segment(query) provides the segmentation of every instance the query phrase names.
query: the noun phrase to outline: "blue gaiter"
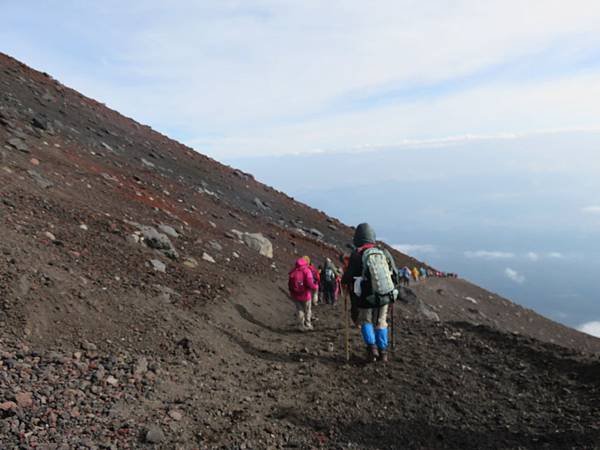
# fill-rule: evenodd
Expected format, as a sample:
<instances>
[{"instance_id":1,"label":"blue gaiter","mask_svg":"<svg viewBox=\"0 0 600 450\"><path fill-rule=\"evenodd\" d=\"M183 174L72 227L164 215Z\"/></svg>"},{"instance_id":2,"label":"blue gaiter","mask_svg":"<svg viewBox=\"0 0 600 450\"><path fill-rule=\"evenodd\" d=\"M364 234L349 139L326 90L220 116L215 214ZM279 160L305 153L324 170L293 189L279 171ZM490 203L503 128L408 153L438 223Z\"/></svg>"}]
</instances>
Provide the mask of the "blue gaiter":
<instances>
[{"instance_id":1,"label":"blue gaiter","mask_svg":"<svg viewBox=\"0 0 600 450\"><path fill-rule=\"evenodd\" d=\"M388 346L388 330L387 328L383 328L379 329L379 328L375 330L375 336L377 344L377 347L381 350L386 350Z\"/></svg>"},{"instance_id":2,"label":"blue gaiter","mask_svg":"<svg viewBox=\"0 0 600 450\"><path fill-rule=\"evenodd\" d=\"M376 337L374 327L372 323L364 323L361 328L362 335L364 340L367 345L374 345L376 340Z\"/></svg>"}]
</instances>

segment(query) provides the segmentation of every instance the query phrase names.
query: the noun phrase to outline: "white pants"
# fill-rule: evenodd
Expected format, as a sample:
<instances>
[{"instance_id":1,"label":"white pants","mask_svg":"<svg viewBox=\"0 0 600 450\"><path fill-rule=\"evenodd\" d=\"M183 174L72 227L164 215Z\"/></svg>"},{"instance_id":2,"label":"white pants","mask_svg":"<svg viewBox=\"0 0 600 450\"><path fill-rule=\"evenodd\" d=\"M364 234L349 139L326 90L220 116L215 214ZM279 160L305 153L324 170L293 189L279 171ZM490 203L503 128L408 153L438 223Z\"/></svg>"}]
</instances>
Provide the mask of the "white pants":
<instances>
[{"instance_id":1,"label":"white pants","mask_svg":"<svg viewBox=\"0 0 600 450\"><path fill-rule=\"evenodd\" d=\"M319 295L319 291L318 289L312 292L312 303L315 305L319 304L318 303Z\"/></svg>"},{"instance_id":2,"label":"white pants","mask_svg":"<svg viewBox=\"0 0 600 450\"><path fill-rule=\"evenodd\" d=\"M380 329L387 328L387 318L389 303L378 308L359 308L359 320L361 324L368 323L374 323L375 328Z\"/></svg>"},{"instance_id":3,"label":"white pants","mask_svg":"<svg viewBox=\"0 0 600 450\"><path fill-rule=\"evenodd\" d=\"M310 327L311 323L312 315L312 307L311 309L312 300L305 302L294 300L295 305L296 309L296 316L298 320L300 326L306 327Z\"/></svg>"}]
</instances>

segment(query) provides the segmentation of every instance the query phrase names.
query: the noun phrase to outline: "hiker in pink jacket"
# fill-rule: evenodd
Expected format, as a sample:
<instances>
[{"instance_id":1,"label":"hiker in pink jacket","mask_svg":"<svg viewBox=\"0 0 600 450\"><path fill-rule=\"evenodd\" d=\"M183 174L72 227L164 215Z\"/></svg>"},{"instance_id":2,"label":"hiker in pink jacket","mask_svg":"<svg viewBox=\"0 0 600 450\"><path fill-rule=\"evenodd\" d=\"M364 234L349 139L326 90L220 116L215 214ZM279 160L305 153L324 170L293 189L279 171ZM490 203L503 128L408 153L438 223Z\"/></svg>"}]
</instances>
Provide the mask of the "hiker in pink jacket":
<instances>
[{"instance_id":1,"label":"hiker in pink jacket","mask_svg":"<svg viewBox=\"0 0 600 450\"><path fill-rule=\"evenodd\" d=\"M296 314L299 321L299 327L301 331L314 329L311 322L312 314L312 302L313 292L318 291L318 285L315 281L312 273L308 266L308 262L303 258L296 259L295 268L289 274L288 285L290 296L294 301L296 308Z\"/></svg>"}]
</instances>

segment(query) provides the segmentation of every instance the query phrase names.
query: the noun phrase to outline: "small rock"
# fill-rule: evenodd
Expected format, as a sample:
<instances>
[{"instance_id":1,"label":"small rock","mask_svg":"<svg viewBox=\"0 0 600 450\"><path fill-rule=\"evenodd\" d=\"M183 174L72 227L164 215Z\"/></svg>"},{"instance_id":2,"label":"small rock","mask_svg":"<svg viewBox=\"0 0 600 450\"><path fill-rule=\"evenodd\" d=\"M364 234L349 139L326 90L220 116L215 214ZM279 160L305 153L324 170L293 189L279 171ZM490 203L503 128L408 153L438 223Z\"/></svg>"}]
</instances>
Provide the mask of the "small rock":
<instances>
[{"instance_id":1,"label":"small rock","mask_svg":"<svg viewBox=\"0 0 600 450\"><path fill-rule=\"evenodd\" d=\"M45 355L46 359L47 359L52 362L58 364L62 364L66 362L67 358L63 355L60 353L54 351L50 351Z\"/></svg>"},{"instance_id":2,"label":"small rock","mask_svg":"<svg viewBox=\"0 0 600 450\"><path fill-rule=\"evenodd\" d=\"M214 250L220 252L224 249L223 248L218 242L213 240L214 241L209 241L209 246Z\"/></svg>"},{"instance_id":3,"label":"small rock","mask_svg":"<svg viewBox=\"0 0 600 450\"><path fill-rule=\"evenodd\" d=\"M150 247L159 250L163 251L167 256L174 259L178 259L178 254L170 240L167 235L158 231L152 227L144 226L140 228L144 238L144 242Z\"/></svg>"},{"instance_id":4,"label":"small rock","mask_svg":"<svg viewBox=\"0 0 600 450\"><path fill-rule=\"evenodd\" d=\"M156 259L152 259L150 262L154 270L160 272L165 273L166 271L166 265L162 262L161 261Z\"/></svg>"},{"instance_id":5,"label":"small rock","mask_svg":"<svg viewBox=\"0 0 600 450\"><path fill-rule=\"evenodd\" d=\"M32 119L31 123L33 127L38 128L43 130L47 129L48 123L46 119L41 116L37 116Z\"/></svg>"},{"instance_id":6,"label":"small rock","mask_svg":"<svg viewBox=\"0 0 600 450\"><path fill-rule=\"evenodd\" d=\"M118 385L118 381L114 376L110 375L106 378L106 383L114 387Z\"/></svg>"},{"instance_id":7,"label":"small rock","mask_svg":"<svg viewBox=\"0 0 600 450\"><path fill-rule=\"evenodd\" d=\"M305 231L300 228L294 228L291 230L301 236L306 237L307 235Z\"/></svg>"},{"instance_id":8,"label":"small rock","mask_svg":"<svg viewBox=\"0 0 600 450\"><path fill-rule=\"evenodd\" d=\"M155 164L149 161L144 158L141 158L141 161L143 165L149 168L154 168L155 166Z\"/></svg>"},{"instance_id":9,"label":"small rock","mask_svg":"<svg viewBox=\"0 0 600 450\"><path fill-rule=\"evenodd\" d=\"M204 252L202 256L202 259L208 262L212 263L216 263L216 262L213 257L208 254L209 253Z\"/></svg>"},{"instance_id":10,"label":"small rock","mask_svg":"<svg viewBox=\"0 0 600 450\"><path fill-rule=\"evenodd\" d=\"M48 180L35 170L28 170L27 172L30 176L41 188L46 189L50 188L51 187L55 185L52 182Z\"/></svg>"},{"instance_id":11,"label":"small rock","mask_svg":"<svg viewBox=\"0 0 600 450\"><path fill-rule=\"evenodd\" d=\"M238 258L241 256L236 252L234 251L232 254L232 255L234 258Z\"/></svg>"},{"instance_id":12,"label":"small rock","mask_svg":"<svg viewBox=\"0 0 600 450\"><path fill-rule=\"evenodd\" d=\"M81 348L84 350L89 351L95 351L97 350L97 346L93 343L87 341L83 341L81 344Z\"/></svg>"},{"instance_id":13,"label":"small rock","mask_svg":"<svg viewBox=\"0 0 600 450\"><path fill-rule=\"evenodd\" d=\"M134 369L134 374L138 374L141 375L145 374L148 370L148 362L146 358L144 357L140 357L142 358L139 358L136 365Z\"/></svg>"},{"instance_id":14,"label":"small rock","mask_svg":"<svg viewBox=\"0 0 600 450\"><path fill-rule=\"evenodd\" d=\"M32 393L30 392L20 392L15 395L15 399L18 406L22 408L28 408L32 406L33 404Z\"/></svg>"},{"instance_id":15,"label":"small rock","mask_svg":"<svg viewBox=\"0 0 600 450\"><path fill-rule=\"evenodd\" d=\"M85 231L89 230L88 229L88 226L85 224L80 224L79 228Z\"/></svg>"},{"instance_id":16,"label":"small rock","mask_svg":"<svg viewBox=\"0 0 600 450\"><path fill-rule=\"evenodd\" d=\"M244 233L238 230L235 229L231 229L233 230L230 230L230 234L234 236L234 238L241 241L243 237Z\"/></svg>"},{"instance_id":17,"label":"small rock","mask_svg":"<svg viewBox=\"0 0 600 450\"><path fill-rule=\"evenodd\" d=\"M0 411L7 411L11 410L16 409L18 405L15 402L11 401L6 401L2 403L0 403Z\"/></svg>"},{"instance_id":18,"label":"small rock","mask_svg":"<svg viewBox=\"0 0 600 450\"><path fill-rule=\"evenodd\" d=\"M56 241L56 238L54 234L48 231L44 233L44 236L48 238L49 240L53 242Z\"/></svg>"},{"instance_id":19,"label":"small rock","mask_svg":"<svg viewBox=\"0 0 600 450\"><path fill-rule=\"evenodd\" d=\"M40 165L40 161L39 160L35 158L31 158L30 161L31 164L35 166L39 166Z\"/></svg>"},{"instance_id":20,"label":"small rock","mask_svg":"<svg viewBox=\"0 0 600 450\"><path fill-rule=\"evenodd\" d=\"M198 262L195 258L191 257L186 257L183 263L185 266L193 269L198 267Z\"/></svg>"},{"instance_id":21,"label":"small rock","mask_svg":"<svg viewBox=\"0 0 600 450\"><path fill-rule=\"evenodd\" d=\"M310 228L308 231L313 235L320 239L322 239L324 236L324 234L317 229L315 228Z\"/></svg>"},{"instance_id":22,"label":"small rock","mask_svg":"<svg viewBox=\"0 0 600 450\"><path fill-rule=\"evenodd\" d=\"M178 421L182 420L183 416L183 415L180 411L174 410L170 410L168 414L173 420Z\"/></svg>"},{"instance_id":23,"label":"small rock","mask_svg":"<svg viewBox=\"0 0 600 450\"><path fill-rule=\"evenodd\" d=\"M260 209L264 210L268 209L268 205L262 201L262 200L257 197L256 196L253 200L253 203Z\"/></svg>"},{"instance_id":24,"label":"small rock","mask_svg":"<svg viewBox=\"0 0 600 450\"><path fill-rule=\"evenodd\" d=\"M146 442L151 443L158 443L162 442L165 438L165 436L161 428L157 425L151 425L147 430L145 436L145 438Z\"/></svg>"},{"instance_id":25,"label":"small rock","mask_svg":"<svg viewBox=\"0 0 600 450\"><path fill-rule=\"evenodd\" d=\"M22 139L15 137L16 138L12 138L7 141L9 145L10 145L16 149L25 153L29 153L29 149L27 145Z\"/></svg>"},{"instance_id":26,"label":"small rock","mask_svg":"<svg viewBox=\"0 0 600 450\"><path fill-rule=\"evenodd\" d=\"M136 234L131 234L126 237L126 241L129 243L134 244L138 244L140 241L140 236Z\"/></svg>"},{"instance_id":27,"label":"small rock","mask_svg":"<svg viewBox=\"0 0 600 450\"><path fill-rule=\"evenodd\" d=\"M162 224L158 226L158 230L163 233L171 237L175 238L179 237L179 235L177 231L172 227L168 225L167 225Z\"/></svg>"}]
</instances>

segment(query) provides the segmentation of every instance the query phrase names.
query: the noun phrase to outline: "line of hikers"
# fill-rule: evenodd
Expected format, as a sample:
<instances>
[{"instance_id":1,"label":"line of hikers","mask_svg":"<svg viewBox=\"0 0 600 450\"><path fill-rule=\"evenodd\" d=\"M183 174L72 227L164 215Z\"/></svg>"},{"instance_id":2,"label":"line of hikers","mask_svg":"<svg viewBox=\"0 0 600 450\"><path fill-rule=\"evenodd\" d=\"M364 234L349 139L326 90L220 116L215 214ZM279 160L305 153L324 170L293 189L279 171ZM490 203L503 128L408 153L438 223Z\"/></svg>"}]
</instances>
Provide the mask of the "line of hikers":
<instances>
[{"instance_id":1,"label":"line of hikers","mask_svg":"<svg viewBox=\"0 0 600 450\"><path fill-rule=\"evenodd\" d=\"M334 265L330 258L326 258L325 263L317 269L311 262L310 257L304 256L296 261L294 269L289 273L288 284L291 297L295 302L299 326L301 331L313 329L312 322L312 306L316 306L320 302L331 305L336 304L342 289L341 276L341 270Z\"/></svg>"},{"instance_id":2,"label":"line of hikers","mask_svg":"<svg viewBox=\"0 0 600 450\"><path fill-rule=\"evenodd\" d=\"M409 268L407 265L397 270L399 271L400 284L404 286L409 286L411 281L418 281L427 278L431 278L435 277L442 278L457 278L457 274L453 273L443 272L424 267L416 267Z\"/></svg>"},{"instance_id":3,"label":"line of hikers","mask_svg":"<svg viewBox=\"0 0 600 450\"><path fill-rule=\"evenodd\" d=\"M389 306L398 298L401 274L397 269L393 258L388 251L377 246L375 232L369 224L363 222L357 226L353 239L354 249L351 255L343 258L343 274L328 258L320 269L315 268L308 257L299 258L289 275L288 284L290 295L294 302L300 330L312 330L312 305L318 303L320 294L325 302L334 305L343 288L349 295L351 304L350 315L355 325L360 326L363 339L366 345L368 361L380 360L386 362L388 358L388 324L387 320Z\"/></svg>"}]
</instances>

